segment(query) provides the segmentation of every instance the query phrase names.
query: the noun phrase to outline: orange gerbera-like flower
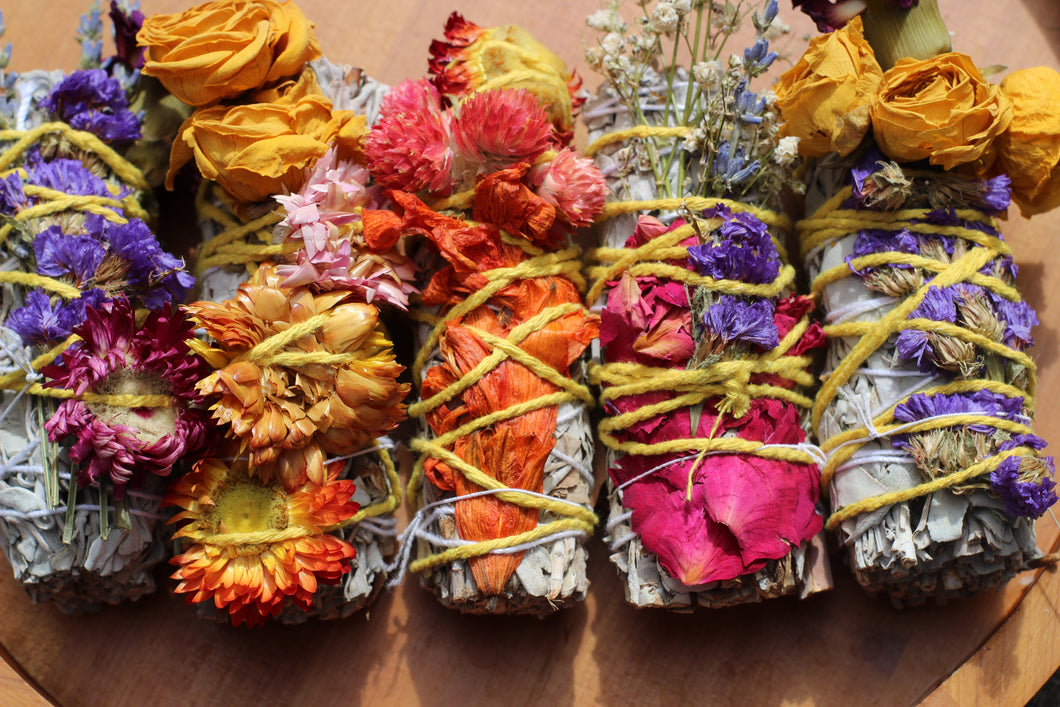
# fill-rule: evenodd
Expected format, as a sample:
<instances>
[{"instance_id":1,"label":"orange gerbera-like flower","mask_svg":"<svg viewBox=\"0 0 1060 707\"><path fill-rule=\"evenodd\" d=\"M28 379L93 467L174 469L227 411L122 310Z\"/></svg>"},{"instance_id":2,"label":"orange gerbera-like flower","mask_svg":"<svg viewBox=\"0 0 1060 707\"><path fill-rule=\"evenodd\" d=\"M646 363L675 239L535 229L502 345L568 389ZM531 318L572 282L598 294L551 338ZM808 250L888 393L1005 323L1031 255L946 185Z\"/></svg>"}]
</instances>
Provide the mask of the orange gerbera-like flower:
<instances>
[{"instance_id":1,"label":"orange gerbera-like flower","mask_svg":"<svg viewBox=\"0 0 1060 707\"><path fill-rule=\"evenodd\" d=\"M377 307L356 301L356 293L339 290L315 294L306 287L284 288L273 264L265 264L231 299L220 303L200 301L187 307L195 321L222 345L199 351L217 370L199 383L198 390L205 396L220 396L212 408L219 423L231 423L231 434L239 438L256 466L284 458L289 469L297 469L299 459L316 460L308 468L309 477L322 483L321 455L312 450L317 445L331 455L350 454L396 426L404 416L404 399L410 386L396 381L405 368L394 361L391 344L379 324Z\"/></svg>"},{"instance_id":2,"label":"orange gerbera-like flower","mask_svg":"<svg viewBox=\"0 0 1060 707\"><path fill-rule=\"evenodd\" d=\"M293 487L252 477L246 460L231 461L213 458L200 461L195 468L172 486L164 504L184 509L170 522L188 521L174 536L186 538L185 551L170 561L179 568L171 577L181 581L175 591L186 594L187 604L212 600L218 609L227 609L235 626L245 621L250 626L261 624L269 616L277 616L288 599L308 611L318 584L336 584L349 569L355 550L351 545L325 531L351 518L359 509L359 504L351 500L355 490L353 481L337 479L342 463L331 464L323 482L308 481Z\"/></svg>"}]
</instances>

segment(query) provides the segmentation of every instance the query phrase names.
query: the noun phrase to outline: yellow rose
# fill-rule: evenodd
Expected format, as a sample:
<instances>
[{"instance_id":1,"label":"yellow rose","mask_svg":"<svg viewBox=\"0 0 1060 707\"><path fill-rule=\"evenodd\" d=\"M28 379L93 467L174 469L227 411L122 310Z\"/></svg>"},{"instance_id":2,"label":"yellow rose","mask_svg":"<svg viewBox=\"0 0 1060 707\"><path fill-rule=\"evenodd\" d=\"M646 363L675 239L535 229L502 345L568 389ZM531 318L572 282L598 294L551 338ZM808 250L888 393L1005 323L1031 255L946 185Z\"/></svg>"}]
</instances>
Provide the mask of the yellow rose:
<instances>
[{"instance_id":1,"label":"yellow rose","mask_svg":"<svg viewBox=\"0 0 1060 707\"><path fill-rule=\"evenodd\" d=\"M193 159L204 178L216 181L233 197L246 202L259 201L273 195L300 189L303 179L303 170L326 152L330 143L336 143L341 158L354 158L362 155L362 145L366 130L363 116L355 116L349 111L332 112L331 102L321 94L313 72L307 69L297 80L249 97L258 102L242 105L199 108L184 122L172 147L166 186L172 188L174 177L182 166Z\"/></svg>"},{"instance_id":2,"label":"yellow rose","mask_svg":"<svg viewBox=\"0 0 1060 707\"><path fill-rule=\"evenodd\" d=\"M1037 67L1013 72L1000 84L1001 92L1013 102L1013 117L1008 129L998 140L998 170L1008 175L1012 182L1012 196L1024 216L1045 212L1060 205L1060 123L1056 117L1060 112L1060 74L1048 67Z\"/></svg>"},{"instance_id":3,"label":"yellow rose","mask_svg":"<svg viewBox=\"0 0 1060 707\"><path fill-rule=\"evenodd\" d=\"M861 17L856 17L841 30L815 37L796 65L782 75L774 87L778 107L784 121L780 135L799 137L799 153L806 157L818 157L835 150L845 156L858 147L870 124L869 110L882 78L883 73L862 33Z\"/></svg>"},{"instance_id":4,"label":"yellow rose","mask_svg":"<svg viewBox=\"0 0 1060 707\"><path fill-rule=\"evenodd\" d=\"M887 156L898 161L916 161L928 158L931 163L949 169L966 164L981 172L990 166L996 157L995 140L1008 126L1012 118L1012 103L997 87L986 82L968 55L952 52L923 60L903 59L885 73L878 99L871 109L872 125L876 142Z\"/></svg>"},{"instance_id":5,"label":"yellow rose","mask_svg":"<svg viewBox=\"0 0 1060 707\"><path fill-rule=\"evenodd\" d=\"M196 106L205 106L298 74L306 62L322 55L313 30L313 26L293 3L274 0L216 0L173 15L155 15L146 18L137 36L138 43L146 49L145 74L157 77L170 92L184 102Z\"/></svg>"}]
</instances>

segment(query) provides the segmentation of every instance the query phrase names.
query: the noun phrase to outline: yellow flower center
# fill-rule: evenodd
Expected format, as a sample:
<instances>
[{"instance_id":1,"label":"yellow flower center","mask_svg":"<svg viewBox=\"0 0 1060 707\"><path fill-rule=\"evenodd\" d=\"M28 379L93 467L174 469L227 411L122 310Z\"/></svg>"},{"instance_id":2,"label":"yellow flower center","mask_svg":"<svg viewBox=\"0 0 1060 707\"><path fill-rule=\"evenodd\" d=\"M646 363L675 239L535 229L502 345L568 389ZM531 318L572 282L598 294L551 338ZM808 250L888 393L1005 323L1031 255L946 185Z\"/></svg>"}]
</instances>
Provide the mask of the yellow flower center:
<instances>
[{"instance_id":1,"label":"yellow flower center","mask_svg":"<svg viewBox=\"0 0 1060 707\"><path fill-rule=\"evenodd\" d=\"M270 530L283 530L287 528L288 522L286 507L286 497L281 488L272 486L267 486L254 479L246 479L222 487L216 495L212 516L213 526L219 534L238 533L246 533Z\"/></svg>"}]
</instances>

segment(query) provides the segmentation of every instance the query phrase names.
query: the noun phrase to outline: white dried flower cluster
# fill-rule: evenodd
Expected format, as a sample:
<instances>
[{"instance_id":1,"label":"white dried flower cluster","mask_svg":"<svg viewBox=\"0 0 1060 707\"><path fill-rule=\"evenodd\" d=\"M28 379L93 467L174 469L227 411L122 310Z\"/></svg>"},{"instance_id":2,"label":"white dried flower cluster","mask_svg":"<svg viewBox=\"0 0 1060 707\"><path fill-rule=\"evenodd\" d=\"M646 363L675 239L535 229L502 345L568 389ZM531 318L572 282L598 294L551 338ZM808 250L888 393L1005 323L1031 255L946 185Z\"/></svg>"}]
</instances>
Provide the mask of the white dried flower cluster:
<instances>
[{"instance_id":1,"label":"white dried flower cluster","mask_svg":"<svg viewBox=\"0 0 1060 707\"><path fill-rule=\"evenodd\" d=\"M798 158L798 148L799 138L796 136L787 136L779 139L775 150L773 154L773 161L780 166L789 166L794 164Z\"/></svg>"},{"instance_id":2,"label":"white dried flower cluster","mask_svg":"<svg viewBox=\"0 0 1060 707\"><path fill-rule=\"evenodd\" d=\"M674 35L680 25L681 17L673 2L669 0L664 0L655 7L652 13L649 25L654 32L668 36Z\"/></svg>"},{"instance_id":3,"label":"white dried flower cluster","mask_svg":"<svg viewBox=\"0 0 1060 707\"><path fill-rule=\"evenodd\" d=\"M779 146L775 96L771 91L755 92L751 85L777 59L765 36L777 20L778 0L636 0L644 15L620 26L615 5L592 15L589 24L601 34L598 44L586 53L590 66L604 74L618 99L629 111L633 124L688 127L689 131L679 139L649 137L631 142L631 153L622 160L623 169L643 169L654 173L659 189L683 192L665 194L670 197L692 194L774 202L783 185L793 183L790 172L797 158L790 140ZM751 46L729 56L731 36L747 18L753 19L756 36ZM692 57L687 69L669 66L675 56L690 47Z\"/></svg>"},{"instance_id":4,"label":"white dried flower cluster","mask_svg":"<svg viewBox=\"0 0 1060 707\"><path fill-rule=\"evenodd\" d=\"M595 12L587 18L586 23L590 28L602 32L614 32L621 33L627 30L627 25L619 13L617 7L613 6L609 8L599 10Z\"/></svg>"},{"instance_id":5,"label":"white dried flower cluster","mask_svg":"<svg viewBox=\"0 0 1060 707\"><path fill-rule=\"evenodd\" d=\"M693 79L702 87L708 91L716 91L720 86L723 75L723 70L719 61L715 60L710 60L703 62L698 62L693 67Z\"/></svg>"}]
</instances>

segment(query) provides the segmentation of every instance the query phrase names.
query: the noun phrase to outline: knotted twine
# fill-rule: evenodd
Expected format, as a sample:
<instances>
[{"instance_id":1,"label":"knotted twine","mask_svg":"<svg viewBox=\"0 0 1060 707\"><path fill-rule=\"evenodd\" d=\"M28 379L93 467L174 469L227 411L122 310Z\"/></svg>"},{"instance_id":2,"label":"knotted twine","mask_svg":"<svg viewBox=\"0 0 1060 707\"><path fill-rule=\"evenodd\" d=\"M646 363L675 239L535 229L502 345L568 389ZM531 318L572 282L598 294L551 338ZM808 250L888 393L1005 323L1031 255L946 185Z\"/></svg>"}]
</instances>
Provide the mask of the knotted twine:
<instances>
[{"instance_id":1,"label":"knotted twine","mask_svg":"<svg viewBox=\"0 0 1060 707\"><path fill-rule=\"evenodd\" d=\"M826 408L869 357L894 336L907 329L933 332L965 341L986 352L1008 359L1027 368L1027 389L985 378L959 380L916 391L923 396L974 392L984 389L1011 398L1022 398L1029 417L1033 415L1037 367L1027 354L956 324L921 318L907 318L919 305L931 286L941 288L964 282L980 286L1012 302L1022 301L1019 291L996 277L979 272L994 259L1012 255L1010 247L999 238L975 229L956 225L933 225L918 222L930 213L930 209L910 209L891 212L845 209L841 205L852 196L852 188L846 187L821 206L813 216L796 224L804 257L815 251L863 229L912 232L964 239L972 247L952 264L919 255L894 252L877 253L859 257L817 275L810 289L818 297L827 286L868 267L907 265L935 274L878 322L847 322L823 327L828 338L858 337L857 342L833 371L826 376L813 404L812 425L816 431ZM909 424L894 423L894 408L909 399L908 395L860 426L833 436L820 444L828 459L822 470L822 484L827 486L842 463L852 457L866 442L898 432L909 433L977 424L986 425L1015 434L1031 434L1030 428L1021 422L986 415L964 414L938 416ZM834 510L825 527L832 530L849 518L946 489L952 488L989 474L1010 456L1040 456L1038 450L1024 446L998 452L958 472L939 477L913 487L869 497ZM955 215L964 222L978 222L996 230L997 220L975 209L959 209Z\"/></svg>"},{"instance_id":2,"label":"knotted twine","mask_svg":"<svg viewBox=\"0 0 1060 707\"><path fill-rule=\"evenodd\" d=\"M507 361L518 363L558 388L556 392L488 413L435 438L413 438L411 448L419 454L407 487L408 497L416 499L423 482L425 460L430 457L440 460L471 482L503 501L522 507L551 512L559 518L522 533L484 541L466 542L415 560L408 566L411 571L418 572L457 560L465 560L499 551L530 547L546 543L568 533L591 535L598 520L592 510L579 504L508 486L458 457L451 449L458 439L493 425L539 409L569 403L593 404L593 397L587 387L563 375L519 346L530 335L545 328L551 322L575 312L587 312L581 302L559 304L545 309L515 327L503 337L466 325L462 325L493 349L478 365L429 399L420 401L409 407L409 417L420 418L472 387L485 375ZM567 277L582 291L586 282L580 273L580 253L576 247L549 253L502 232L503 242L520 248L529 258L513 266L482 272L488 283L438 318L422 311L412 315L433 328L418 354L413 367L413 378L420 381L423 370L450 322L457 322L477 307L486 306L492 297L508 286L520 280L541 277ZM452 207L469 199L471 193L461 193L434 208ZM447 502L458 503L462 497L456 496Z\"/></svg>"},{"instance_id":3,"label":"knotted twine","mask_svg":"<svg viewBox=\"0 0 1060 707\"><path fill-rule=\"evenodd\" d=\"M763 458L818 466L821 454L811 444L776 445L735 437L693 437L653 443L620 440L617 434L642 422L684 408L691 408L721 396L718 412L740 418L749 411L752 399L768 396L808 410L814 402L794 389L776 385L750 383L752 377L768 374L806 388L815 382L808 369L811 356L786 356L811 325L806 313L772 350L693 369L661 367L627 362L595 363L590 366L590 382L601 386L600 404L627 396L662 392L668 399L603 419L598 426L600 439L612 452L648 456L687 452L698 453L697 463L710 453L748 454ZM590 261L599 263L588 270L594 282L586 298L593 303L603 296L608 285L627 273L635 277L656 277L684 283L687 288L703 287L717 294L774 298L791 289L796 271L787 261L786 250L773 233L773 229L786 230L792 225L785 215L729 199L698 197L681 197L607 203L599 221L642 211L675 211L682 208L694 213L722 205L734 212L750 213L771 228L770 234L783 264L772 283L754 284L705 276L674 263L689 260L688 246L679 245L695 233L695 227L688 223L635 248L597 248L589 254ZM610 144L644 138L683 138L692 132L687 127L639 126L604 134L585 150L589 157ZM723 224L716 216L706 221L707 228L716 229Z\"/></svg>"}]
</instances>

